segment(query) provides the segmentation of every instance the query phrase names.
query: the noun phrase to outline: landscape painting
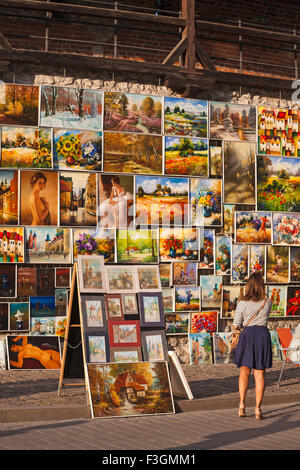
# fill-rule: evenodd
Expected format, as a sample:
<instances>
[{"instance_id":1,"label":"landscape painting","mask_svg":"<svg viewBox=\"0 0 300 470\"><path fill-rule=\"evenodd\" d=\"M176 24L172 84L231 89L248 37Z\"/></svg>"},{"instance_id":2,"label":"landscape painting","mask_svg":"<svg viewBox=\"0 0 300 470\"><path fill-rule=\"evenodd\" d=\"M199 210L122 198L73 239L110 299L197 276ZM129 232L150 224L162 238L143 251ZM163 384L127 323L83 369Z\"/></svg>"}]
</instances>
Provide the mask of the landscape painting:
<instances>
[{"instance_id":1,"label":"landscape painting","mask_svg":"<svg viewBox=\"0 0 300 470\"><path fill-rule=\"evenodd\" d=\"M8 365L10 370L15 369L30 370L43 369L60 370L61 364L59 338L56 336L31 336L27 335L17 336L12 336L8 335L7 338Z\"/></svg>"},{"instance_id":2,"label":"landscape painting","mask_svg":"<svg viewBox=\"0 0 300 470\"><path fill-rule=\"evenodd\" d=\"M149 134L162 134L162 97L156 96L116 92L105 92L104 97L104 121L103 126L104 130Z\"/></svg>"},{"instance_id":3,"label":"landscape painting","mask_svg":"<svg viewBox=\"0 0 300 470\"><path fill-rule=\"evenodd\" d=\"M276 316L285 316L287 299L287 286L285 285L267 285L266 288L266 293L271 301L272 303L271 311L269 315L271 317Z\"/></svg>"},{"instance_id":4,"label":"landscape painting","mask_svg":"<svg viewBox=\"0 0 300 470\"><path fill-rule=\"evenodd\" d=\"M171 264L169 263L165 263L167 264L159 264L159 268L161 281L162 288L169 288L171 283Z\"/></svg>"},{"instance_id":5,"label":"landscape painting","mask_svg":"<svg viewBox=\"0 0 300 470\"><path fill-rule=\"evenodd\" d=\"M190 313L182 313L176 312L178 313L171 314L167 314L165 317L165 329L166 335L188 334L189 330L189 323Z\"/></svg>"},{"instance_id":6,"label":"landscape painting","mask_svg":"<svg viewBox=\"0 0 300 470\"><path fill-rule=\"evenodd\" d=\"M255 143L241 142L228 142L224 141L224 169L223 173L224 183L224 202L228 204L255 204L255 161L256 145Z\"/></svg>"},{"instance_id":7,"label":"landscape painting","mask_svg":"<svg viewBox=\"0 0 300 470\"><path fill-rule=\"evenodd\" d=\"M211 334L208 332L203 332L199 333L189 333L189 342L190 360L190 364L192 365L213 364L212 352L211 339Z\"/></svg>"},{"instance_id":8,"label":"landscape painting","mask_svg":"<svg viewBox=\"0 0 300 470\"><path fill-rule=\"evenodd\" d=\"M162 137L160 136L145 134L133 134L117 132L104 132L103 170L105 172L112 173L155 174L162 174Z\"/></svg>"},{"instance_id":9,"label":"landscape painting","mask_svg":"<svg viewBox=\"0 0 300 470\"><path fill-rule=\"evenodd\" d=\"M222 286L223 280L222 276L216 275L201 275L200 281L201 291L201 307L204 309L211 308L213 309L221 307L221 302Z\"/></svg>"},{"instance_id":10,"label":"landscape painting","mask_svg":"<svg viewBox=\"0 0 300 470\"><path fill-rule=\"evenodd\" d=\"M168 97L164 97L164 131L165 135L172 135L202 137L207 137L208 121L208 102L204 100L199 100L186 98Z\"/></svg>"},{"instance_id":11,"label":"landscape painting","mask_svg":"<svg viewBox=\"0 0 300 470\"><path fill-rule=\"evenodd\" d=\"M81 129L94 130L98 131L102 129L102 92L97 90L56 86L41 85L40 119L39 126L58 128Z\"/></svg>"},{"instance_id":12,"label":"landscape painting","mask_svg":"<svg viewBox=\"0 0 300 470\"><path fill-rule=\"evenodd\" d=\"M291 246L300 245L300 214L294 213L273 213L273 245L284 245Z\"/></svg>"},{"instance_id":13,"label":"landscape painting","mask_svg":"<svg viewBox=\"0 0 300 470\"><path fill-rule=\"evenodd\" d=\"M84 229L73 229L73 261L76 261L78 255L96 255L103 256L105 263L115 262L115 230L94 228L86 228Z\"/></svg>"},{"instance_id":14,"label":"landscape painting","mask_svg":"<svg viewBox=\"0 0 300 470\"><path fill-rule=\"evenodd\" d=\"M53 165L52 158L52 134L51 129L18 127L9 127L3 126L1 136L1 167L16 168L38 168L51 169Z\"/></svg>"},{"instance_id":15,"label":"landscape painting","mask_svg":"<svg viewBox=\"0 0 300 470\"><path fill-rule=\"evenodd\" d=\"M192 311L200 311L200 290L198 286L174 286L175 306L175 312Z\"/></svg>"},{"instance_id":16,"label":"landscape painting","mask_svg":"<svg viewBox=\"0 0 300 470\"><path fill-rule=\"evenodd\" d=\"M266 248L267 257L266 268L266 282L271 284L276 283L276 284L281 283L279 284L289 283L289 247L281 246L272 246L268 245Z\"/></svg>"},{"instance_id":17,"label":"landscape painting","mask_svg":"<svg viewBox=\"0 0 300 470\"><path fill-rule=\"evenodd\" d=\"M230 141L241 141L256 142L256 107L241 104L217 102L210 102L210 138L215 139L220 139Z\"/></svg>"},{"instance_id":18,"label":"landscape painting","mask_svg":"<svg viewBox=\"0 0 300 470\"><path fill-rule=\"evenodd\" d=\"M31 126L38 126L39 95L39 86L12 84L4 84L3 81L0 85L0 125Z\"/></svg>"},{"instance_id":19,"label":"landscape painting","mask_svg":"<svg viewBox=\"0 0 300 470\"><path fill-rule=\"evenodd\" d=\"M204 330L207 332L212 333L216 331L217 329L217 321L218 311L214 311L212 310L210 311L193 312L191 313L190 324L190 333L199 333L203 331Z\"/></svg>"},{"instance_id":20,"label":"landscape painting","mask_svg":"<svg viewBox=\"0 0 300 470\"><path fill-rule=\"evenodd\" d=\"M300 247L291 247L290 250L290 281L293 282L300 282Z\"/></svg>"},{"instance_id":21,"label":"landscape painting","mask_svg":"<svg viewBox=\"0 0 300 470\"><path fill-rule=\"evenodd\" d=\"M99 195L98 218L98 226L102 228L125 228L133 226L134 206L134 177L131 175L119 175L99 174Z\"/></svg>"},{"instance_id":22,"label":"landscape painting","mask_svg":"<svg viewBox=\"0 0 300 470\"><path fill-rule=\"evenodd\" d=\"M178 261L197 261L199 257L199 233L197 228L182 227L182 228L176 227L178 228L159 228L159 246L160 262L167 262L175 260Z\"/></svg>"},{"instance_id":23,"label":"landscape painting","mask_svg":"<svg viewBox=\"0 0 300 470\"><path fill-rule=\"evenodd\" d=\"M222 176L223 174L223 144L222 140L214 140L210 139L209 142L209 176Z\"/></svg>"},{"instance_id":24,"label":"landscape painting","mask_svg":"<svg viewBox=\"0 0 300 470\"><path fill-rule=\"evenodd\" d=\"M165 174L184 176L199 176L208 177L208 140L206 139L181 137L169 137L165 136L165 147L164 152L165 156L164 169Z\"/></svg>"},{"instance_id":25,"label":"landscape painting","mask_svg":"<svg viewBox=\"0 0 300 470\"><path fill-rule=\"evenodd\" d=\"M235 211L235 243L258 244L271 244L272 238L272 213L270 212L239 211Z\"/></svg>"},{"instance_id":26,"label":"landscape painting","mask_svg":"<svg viewBox=\"0 0 300 470\"><path fill-rule=\"evenodd\" d=\"M136 214L135 221L135 225L164 225L168 226L178 225L180 226L187 225L188 215L188 203L189 185L188 178L183 178L140 176L136 176L135 184L136 186L136 204L135 208Z\"/></svg>"},{"instance_id":27,"label":"landscape painting","mask_svg":"<svg viewBox=\"0 0 300 470\"><path fill-rule=\"evenodd\" d=\"M139 264L148 263L158 263L159 258L158 251L158 229L149 229L117 229L116 233L117 255L117 262L120 263Z\"/></svg>"},{"instance_id":28,"label":"landscape painting","mask_svg":"<svg viewBox=\"0 0 300 470\"><path fill-rule=\"evenodd\" d=\"M18 224L19 216L18 218L19 210L19 175L17 170L0 170L0 193L1 197L0 212L0 224L16 225Z\"/></svg>"},{"instance_id":29,"label":"landscape painting","mask_svg":"<svg viewBox=\"0 0 300 470\"><path fill-rule=\"evenodd\" d=\"M102 132L90 131L68 130L60 130L54 129L54 160L59 170L77 170L100 171L102 170Z\"/></svg>"},{"instance_id":30,"label":"landscape painting","mask_svg":"<svg viewBox=\"0 0 300 470\"><path fill-rule=\"evenodd\" d=\"M190 180L190 198L191 224L198 226L222 226L222 179L209 179L195 178Z\"/></svg>"}]
</instances>

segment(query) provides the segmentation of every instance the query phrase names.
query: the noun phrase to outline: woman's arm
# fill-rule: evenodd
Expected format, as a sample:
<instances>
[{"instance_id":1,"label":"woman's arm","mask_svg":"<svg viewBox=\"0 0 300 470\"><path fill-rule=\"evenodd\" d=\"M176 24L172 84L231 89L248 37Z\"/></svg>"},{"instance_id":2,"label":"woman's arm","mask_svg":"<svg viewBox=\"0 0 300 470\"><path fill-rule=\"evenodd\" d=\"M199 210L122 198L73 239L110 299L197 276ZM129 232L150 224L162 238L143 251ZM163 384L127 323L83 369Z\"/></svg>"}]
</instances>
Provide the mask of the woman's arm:
<instances>
[{"instance_id":1,"label":"woman's arm","mask_svg":"<svg viewBox=\"0 0 300 470\"><path fill-rule=\"evenodd\" d=\"M240 328L242 326L243 320L244 307L244 303L245 302L242 301L238 302L235 313L233 323L233 328L236 329Z\"/></svg>"}]
</instances>

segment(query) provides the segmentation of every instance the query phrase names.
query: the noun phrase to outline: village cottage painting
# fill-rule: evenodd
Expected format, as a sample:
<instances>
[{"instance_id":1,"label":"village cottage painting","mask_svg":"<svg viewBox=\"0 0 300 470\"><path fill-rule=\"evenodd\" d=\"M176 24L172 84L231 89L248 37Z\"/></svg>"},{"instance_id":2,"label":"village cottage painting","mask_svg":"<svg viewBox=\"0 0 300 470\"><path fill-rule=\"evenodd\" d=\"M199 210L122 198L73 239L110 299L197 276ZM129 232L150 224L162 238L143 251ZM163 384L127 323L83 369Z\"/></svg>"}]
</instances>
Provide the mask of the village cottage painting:
<instances>
[{"instance_id":1,"label":"village cottage painting","mask_svg":"<svg viewBox=\"0 0 300 470\"><path fill-rule=\"evenodd\" d=\"M169 135L189 136L196 137L207 137L208 119L208 102L203 100L190 99L186 98L168 97L164 97L164 134Z\"/></svg>"},{"instance_id":2,"label":"village cottage painting","mask_svg":"<svg viewBox=\"0 0 300 470\"><path fill-rule=\"evenodd\" d=\"M154 229L150 230L146 229L126 229L128 230L117 229L116 233L117 255L117 263L124 263L136 264L141 263L158 263L158 230Z\"/></svg>"},{"instance_id":3,"label":"village cottage painting","mask_svg":"<svg viewBox=\"0 0 300 470\"><path fill-rule=\"evenodd\" d=\"M216 102L210 102L210 138L215 139L219 139L231 141L241 141L256 142L256 107L240 104Z\"/></svg>"}]
</instances>

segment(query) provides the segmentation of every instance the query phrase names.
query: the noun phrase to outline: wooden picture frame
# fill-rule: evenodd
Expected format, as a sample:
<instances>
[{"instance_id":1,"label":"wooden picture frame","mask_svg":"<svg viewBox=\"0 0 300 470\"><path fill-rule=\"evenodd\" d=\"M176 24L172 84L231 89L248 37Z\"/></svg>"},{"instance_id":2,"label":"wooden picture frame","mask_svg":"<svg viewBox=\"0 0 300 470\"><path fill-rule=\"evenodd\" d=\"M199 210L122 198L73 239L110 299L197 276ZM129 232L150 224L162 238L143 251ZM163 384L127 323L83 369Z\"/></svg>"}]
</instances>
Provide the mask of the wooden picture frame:
<instances>
[{"instance_id":1,"label":"wooden picture frame","mask_svg":"<svg viewBox=\"0 0 300 470\"><path fill-rule=\"evenodd\" d=\"M141 347L141 342L140 321L136 320L123 320L117 321L110 320L108 323L109 339L110 347ZM130 338L130 334L134 333ZM129 338L128 342L126 339Z\"/></svg>"},{"instance_id":2,"label":"wooden picture frame","mask_svg":"<svg viewBox=\"0 0 300 470\"><path fill-rule=\"evenodd\" d=\"M105 297L105 301L107 316L108 320L124 320L124 315L122 299L121 294L105 294L104 299ZM113 301L114 301L115 307L113 307L112 302Z\"/></svg>"},{"instance_id":3,"label":"wooden picture frame","mask_svg":"<svg viewBox=\"0 0 300 470\"><path fill-rule=\"evenodd\" d=\"M84 331L94 330L101 331L106 331L108 323L107 322L106 303L103 295L81 294L80 299L81 314L82 318ZM87 302L90 302L89 311L87 311ZM100 313L99 308L102 308Z\"/></svg>"},{"instance_id":4,"label":"wooden picture frame","mask_svg":"<svg viewBox=\"0 0 300 470\"><path fill-rule=\"evenodd\" d=\"M110 355L109 350L109 342L108 333L105 331L99 331L93 330L95 331L89 331L84 334L85 347L86 363L104 363L109 362ZM91 342L94 337L94 345L95 349L91 353ZM97 344L96 342L96 338L101 338L101 342ZM97 352L97 347L99 349Z\"/></svg>"},{"instance_id":5,"label":"wooden picture frame","mask_svg":"<svg viewBox=\"0 0 300 470\"><path fill-rule=\"evenodd\" d=\"M84 293L107 293L107 282L106 273L104 265L104 261L103 256L98 256L78 255L77 260L78 269L79 287L80 291Z\"/></svg>"},{"instance_id":6,"label":"wooden picture frame","mask_svg":"<svg viewBox=\"0 0 300 470\"><path fill-rule=\"evenodd\" d=\"M141 327L164 327L164 310L162 294L161 292L139 292L140 315Z\"/></svg>"},{"instance_id":7,"label":"wooden picture frame","mask_svg":"<svg viewBox=\"0 0 300 470\"><path fill-rule=\"evenodd\" d=\"M138 362L142 361L142 352L141 347L112 347L114 348L110 348L110 361L115 363L122 362L122 363L127 362ZM130 353L134 353L131 355L130 357Z\"/></svg>"},{"instance_id":8,"label":"wooden picture frame","mask_svg":"<svg viewBox=\"0 0 300 470\"><path fill-rule=\"evenodd\" d=\"M143 354L144 361L152 361L167 360L168 356L168 347L166 339L165 330L147 330L141 332L141 338Z\"/></svg>"}]
</instances>

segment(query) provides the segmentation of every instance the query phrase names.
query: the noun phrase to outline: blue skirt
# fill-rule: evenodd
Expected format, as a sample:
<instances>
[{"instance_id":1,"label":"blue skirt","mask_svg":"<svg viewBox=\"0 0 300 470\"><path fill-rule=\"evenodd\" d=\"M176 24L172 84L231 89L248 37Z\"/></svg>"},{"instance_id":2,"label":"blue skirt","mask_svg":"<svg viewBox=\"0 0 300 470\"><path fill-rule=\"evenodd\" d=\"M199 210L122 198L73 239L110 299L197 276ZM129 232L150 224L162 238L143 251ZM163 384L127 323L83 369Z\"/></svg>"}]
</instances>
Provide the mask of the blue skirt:
<instances>
[{"instance_id":1,"label":"blue skirt","mask_svg":"<svg viewBox=\"0 0 300 470\"><path fill-rule=\"evenodd\" d=\"M239 338L238 344L235 351L234 363L239 367L243 366L255 369L264 370L272 367L272 348L271 337L268 328L265 326L249 326L244 329Z\"/></svg>"}]
</instances>

